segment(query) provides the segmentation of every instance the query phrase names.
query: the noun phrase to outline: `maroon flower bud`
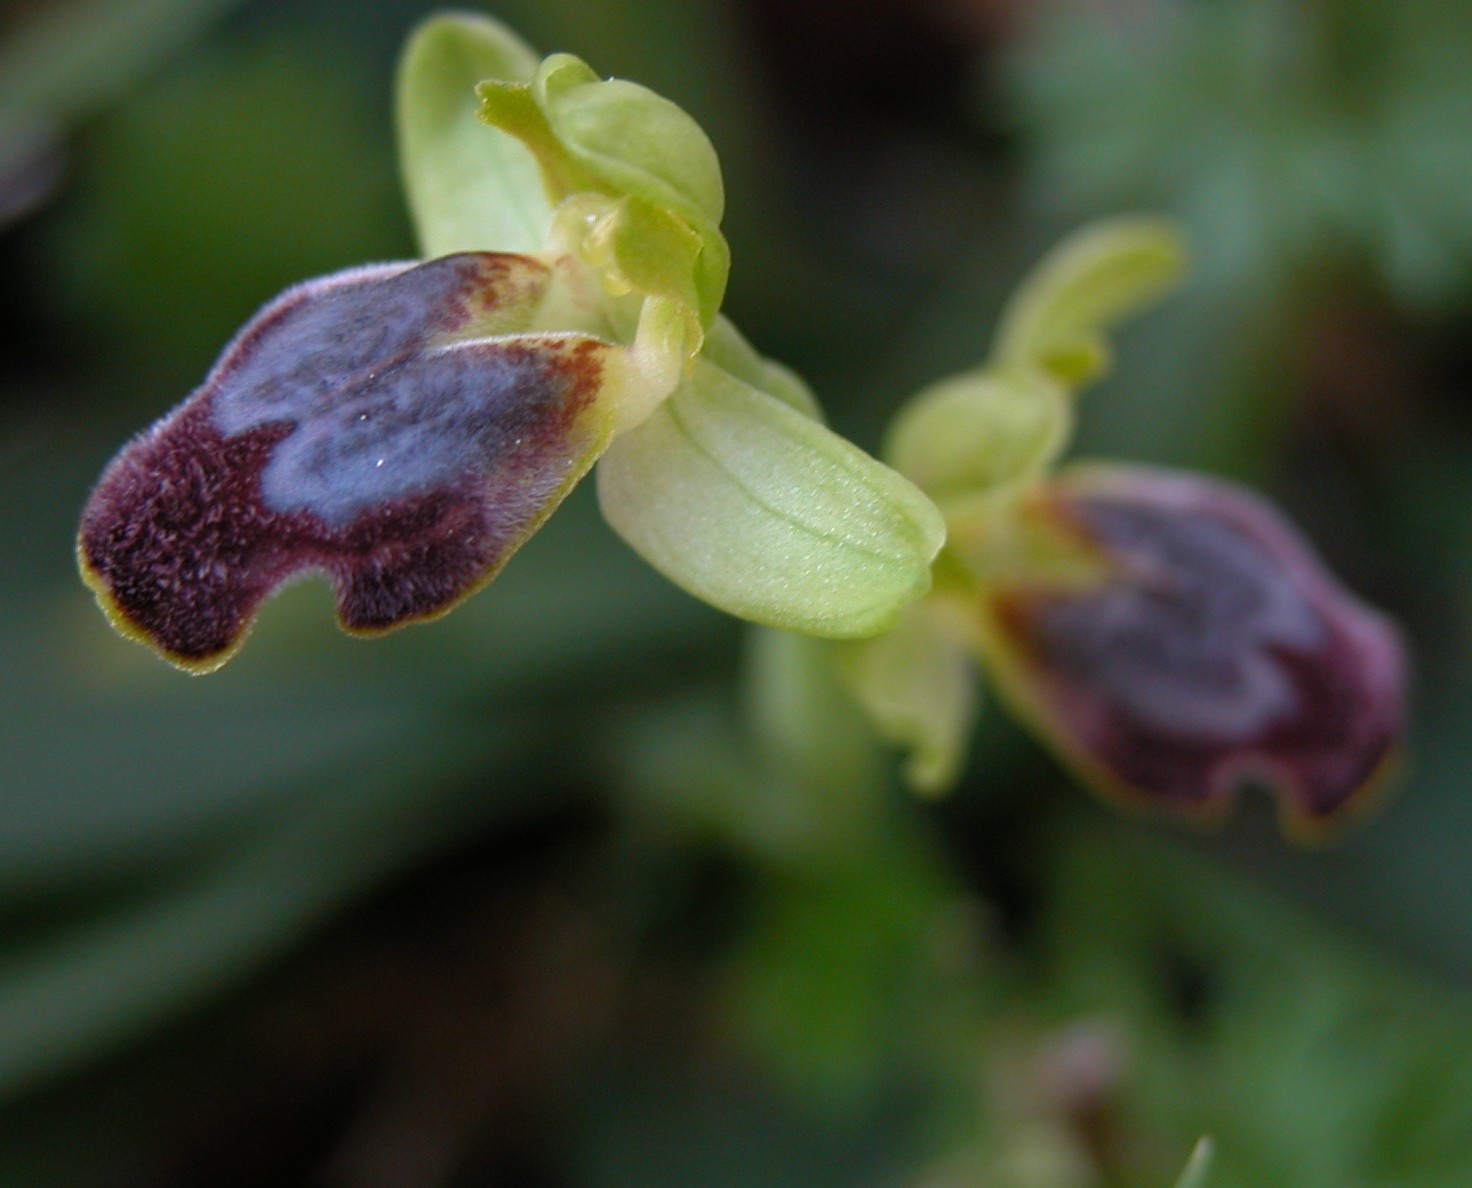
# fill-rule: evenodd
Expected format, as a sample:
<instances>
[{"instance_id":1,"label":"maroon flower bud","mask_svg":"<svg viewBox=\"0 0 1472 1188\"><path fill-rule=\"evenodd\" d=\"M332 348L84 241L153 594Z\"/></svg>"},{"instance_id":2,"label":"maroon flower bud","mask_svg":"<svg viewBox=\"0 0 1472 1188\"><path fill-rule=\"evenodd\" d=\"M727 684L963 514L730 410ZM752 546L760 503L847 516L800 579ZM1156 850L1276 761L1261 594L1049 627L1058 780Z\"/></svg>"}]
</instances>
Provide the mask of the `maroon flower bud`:
<instances>
[{"instance_id":1,"label":"maroon flower bud","mask_svg":"<svg viewBox=\"0 0 1472 1188\"><path fill-rule=\"evenodd\" d=\"M349 270L293 288L268 305L241 331L199 389L163 420L130 443L107 468L84 513L78 547L82 572L119 630L154 646L181 668L214 670L238 648L262 600L293 575L317 570L333 584L342 626L353 633L371 633L442 614L486 582L556 506L608 443L613 421L598 400L613 346L582 334L525 332L553 278L547 265L523 256L479 253Z\"/></svg>"},{"instance_id":2,"label":"maroon flower bud","mask_svg":"<svg viewBox=\"0 0 1472 1188\"><path fill-rule=\"evenodd\" d=\"M1032 528L1074 541L1098 566L1087 581L1024 574L992 582L983 598L983 644L1004 691L1061 757L1099 790L1133 803L1194 816L1219 816L1243 785L1263 784L1275 794L1285 829L1311 836L1377 782L1395 753L1402 726L1407 660L1394 625L1344 590L1273 507L1239 487L1189 474L1135 468L1092 466L1071 470L1041 488L1023 515Z\"/></svg>"}]
</instances>

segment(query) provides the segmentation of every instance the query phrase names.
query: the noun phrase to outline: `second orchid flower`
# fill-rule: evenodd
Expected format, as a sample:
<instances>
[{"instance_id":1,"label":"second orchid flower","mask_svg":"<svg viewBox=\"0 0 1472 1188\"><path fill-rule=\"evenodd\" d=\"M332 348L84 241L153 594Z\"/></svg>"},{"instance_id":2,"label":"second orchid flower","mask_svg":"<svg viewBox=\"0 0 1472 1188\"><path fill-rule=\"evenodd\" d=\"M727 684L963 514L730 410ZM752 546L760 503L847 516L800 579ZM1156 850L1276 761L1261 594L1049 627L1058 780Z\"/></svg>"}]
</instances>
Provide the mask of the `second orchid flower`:
<instances>
[{"instance_id":1,"label":"second orchid flower","mask_svg":"<svg viewBox=\"0 0 1472 1188\"><path fill-rule=\"evenodd\" d=\"M896 632L843 649L840 670L881 731L910 750L909 777L919 789L941 789L957 779L975 711L981 666L1004 701L1086 783L1116 801L1198 819L1219 817L1246 784L1273 792L1286 830L1298 837L1318 836L1380 781L1395 759L1403 727L1407 659L1396 627L1341 587L1281 514L1242 487L1196 474L1100 463L1055 468L1071 434L1075 394L1108 365L1108 327L1178 282L1185 248L1172 225L1159 219L1121 218L1095 224L1062 243L1022 284L1004 314L991 360L976 371L944 380L915 397L895 421L885 455L941 504L950 532L931 595L906 611Z\"/></svg>"}]
</instances>

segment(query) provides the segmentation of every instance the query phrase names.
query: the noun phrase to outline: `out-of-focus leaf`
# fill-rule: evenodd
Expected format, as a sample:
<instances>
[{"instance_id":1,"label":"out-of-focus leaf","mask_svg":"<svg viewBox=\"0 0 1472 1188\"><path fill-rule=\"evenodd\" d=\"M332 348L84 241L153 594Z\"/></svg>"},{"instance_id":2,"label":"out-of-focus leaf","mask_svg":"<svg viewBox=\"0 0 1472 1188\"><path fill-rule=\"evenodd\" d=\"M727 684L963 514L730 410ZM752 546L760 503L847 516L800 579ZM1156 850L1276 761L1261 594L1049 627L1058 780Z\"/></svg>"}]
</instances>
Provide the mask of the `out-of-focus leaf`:
<instances>
[{"instance_id":1,"label":"out-of-focus leaf","mask_svg":"<svg viewBox=\"0 0 1472 1188\"><path fill-rule=\"evenodd\" d=\"M466 796L461 789L466 759L489 742L482 732L475 746L440 735L421 736L391 760L347 768L319 781L310 800L263 822L260 833L199 870L179 869L141 902L88 920L0 961L0 1095L8 1096L115 1047L233 981L294 940L350 896L444 840L490 816L503 801L484 795Z\"/></svg>"},{"instance_id":2,"label":"out-of-focus leaf","mask_svg":"<svg viewBox=\"0 0 1472 1188\"><path fill-rule=\"evenodd\" d=\"M368 105L356 73L362 64L285 45L246 41L207 48L98 121L71 200L46 227L55 262L50 280L60 305L112 352L104 399L135 398L145 409L171 402L199 381L223 342L263 301L289 284L346 266L407 256L402 209L380 113Z\"/></svg>"},{"instance_id":3,"label":"out-of-focus leaf","mask_svg":"<svg viewBox=\"0 0 1472 1188\"><path fill-rule=\"evenodd\" d=\"M567 1153L570 1181L591 1188L648 1188L649 1184L699 1185L703 1188L814 1188L819 1185L905 1184L916 1138L913 1121L902 1108L865 1111L846 1118L832 1111L794 1109L791 1094L773 1093L769 1082L753 1080L747 1063L715 1061L675 1074L655 1056L653 1067L636 1067L596 1083L589 1105L590 1125L579 1135L581 1142Z\"/></svg>"},{"instance_id":4,"label":"out-of-focus leaf","mask_svg":"<svg viewBox=\"0 0 1472 1188\"><path fill-rule=\"evenodd\" d=\"M1068 829L1052 848L1055 896L1045 923L1048 989L1032 985L1063 1018L1103 1016L1123 1026L1132 1068L1124 1098L1136 1126L1171 1131L1187 1142L1208 1131L1216 1143L1210 1188L1310 1188L1333 1183L1402 1184L1425 1188L1458 1181L1467 1167L1464 1137L1472 1123L1472 1012L1464 997L1428 983L1381 955L1362 948L1197 854L1147 838L1126 826L1095 819Z\"/></svg>"},{"instance_id":5,"label":"out-of-focus leaf","mask_svg":"<svg viewBox=\"0 0 1472 1188\"><path fill-rule=\"evenodd\" d=\"M798 873L770 884L753 926L731 962L725 1007L742 1037L783 1080L812 1099L849 1105L874 1101L889 1077L913 1059L926 1030L913 1012L936 1008L935 930L956 901L945 879L922 849L891 842L855 853L822 871Z\"/></svg>"},{"instance_id":6,"label":"out-of-focus leaf","mask_svg":"<svg viewBox=\"0 0 1472 1188\"><path fill-rule=\"evenodd\" d=\"M686 655L710 646L700 632L714 619L633 557L598 519L589 490L523 553L524 565L457 615L382 641L351 640L331 627L330 593L315 581L291 588L264 609L267 626L237 663L208 683L180 677L108 630L79 583L64 547L97 456L91 451L62 463L49 451L10 458L0 492L0 541L8 555L33 561L0 569L0 748L6 759L0 786L0 901L30 897L182 855L311 795L320 773L374 754L405 750L439 715L470 698L491 717L517 706L565 700L564 690L626 670L625 656L659 657L677 641Z\"/></svg>"},{"instance_id":7,"label":"out-of-focus leaf","mask_svg":"<svg viewBox=\"0 0 1472 1188\"><path fill-rule=\"evenodd\" d=\"M240 0L62 0L30 6L28 14L12 24L0 45L0 179L10 179L37 145L49 141L73 120L116 96L141 74L198 35ZM4 202L0 200L0 219L3 223Z\"/></svg>"},{"instance_id":8,"label":"out-of-focus leaf","mask_svg":"<svg viewBox=\"0 0 1472 1188\"><path fill-rule=\"evenodd\" d=\"M1214 1156L1214 1146L1210 1138L1204 1137L1199 1140L1174 1188L1207 1188L1211 1166Z\"/></svg>"},{"instance_id":9,"label":"out-of-focus leaf","mask_svg":"<svg viewBox=\"0 0 1472 1188\"><path fill-rule=\"evenodd\" d=\"M1208 282L1268 291L1335 274L1325 261L1369 262L1392 291L1409 303L1455 302L1458 292L1472 246L1472 157L1466 132L1472 89L1465 66L1472 44L1466 20L1450 20L1443 0L1411 0L1393 5L1345 3L1321 14L1268 0L1180 7L1165 0L1144 0L1128 12L1065 3L1044 8L1008 72L1011 98L1030 134L1035 184L1078 214L1146 203L1169 210L1189 225Z\"/></svg>"}]
</instances>

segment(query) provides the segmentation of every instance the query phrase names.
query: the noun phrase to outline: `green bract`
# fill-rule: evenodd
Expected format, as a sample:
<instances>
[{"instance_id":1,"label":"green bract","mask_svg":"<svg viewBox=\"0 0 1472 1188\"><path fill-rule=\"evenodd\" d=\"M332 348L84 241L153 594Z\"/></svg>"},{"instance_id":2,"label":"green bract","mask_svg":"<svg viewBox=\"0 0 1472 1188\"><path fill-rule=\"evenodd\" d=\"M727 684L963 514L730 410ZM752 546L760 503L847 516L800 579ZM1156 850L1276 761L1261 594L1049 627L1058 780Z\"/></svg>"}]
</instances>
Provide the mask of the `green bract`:
<instances>
[{"instance_id":1,"label":"green bract","mask_svg":"<svg viewBox=\"0 0 1472 1188\"><path fill-rule=\"evenodd\" d=\"M931 793L947 790L959 777L976 711L979 694L969 659L955 644L955 636L932 611L932 607L923 604L906 607L893 631L874 639L844 645L836 655L840 673L883 738L906 751L905 779L917 791Z\"/></svg>"}]
</instances>

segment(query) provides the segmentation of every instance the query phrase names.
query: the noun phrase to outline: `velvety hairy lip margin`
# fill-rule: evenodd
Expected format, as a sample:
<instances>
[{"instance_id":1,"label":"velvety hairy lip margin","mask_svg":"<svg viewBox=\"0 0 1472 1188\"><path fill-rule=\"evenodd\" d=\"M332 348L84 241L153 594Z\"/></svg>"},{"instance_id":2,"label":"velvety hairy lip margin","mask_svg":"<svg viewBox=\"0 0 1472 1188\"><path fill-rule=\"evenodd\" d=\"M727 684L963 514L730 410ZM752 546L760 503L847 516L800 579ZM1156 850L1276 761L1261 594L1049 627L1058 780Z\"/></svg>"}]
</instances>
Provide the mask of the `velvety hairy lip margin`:
<instances>
[{"instance_id":1,"label":"velvety hairy lip margin","mask_svg":"<svg viewBox=\"0 0 1472 1188\"><path fill-rule=\"evenodd\" d=\"M323 572L336 592L340 622L349 632L372 633L442 614L487 582L593 464L611 436L612 419L599 401L612 345L586 335L521 333L548 283L548 267L527 257L469 252L421 264L358 268L287 291L243 328L204 383L184 404L125 447L104 473L84 512L78 546L81 569L115 626L192 672L216 669L239 647L260 604L285 581L304 572Z\"/></svg>"}]
</instances>

